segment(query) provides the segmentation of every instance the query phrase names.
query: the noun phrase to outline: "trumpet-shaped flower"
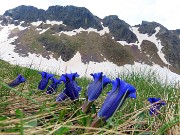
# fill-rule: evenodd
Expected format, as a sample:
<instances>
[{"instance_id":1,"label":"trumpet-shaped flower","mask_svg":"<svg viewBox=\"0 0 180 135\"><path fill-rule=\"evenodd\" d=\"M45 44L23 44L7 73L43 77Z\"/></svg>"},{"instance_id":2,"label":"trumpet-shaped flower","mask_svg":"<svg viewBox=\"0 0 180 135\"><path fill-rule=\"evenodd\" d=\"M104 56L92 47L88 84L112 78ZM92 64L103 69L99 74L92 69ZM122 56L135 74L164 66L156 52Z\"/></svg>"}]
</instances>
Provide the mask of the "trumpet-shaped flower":
<instances>
[{"instance_id":1,"label":"trumpet-shaped flower","mask_svg":"<svg viewBox=\"0 0 180 135\"><path fill-rule=\"evenodd\" d=\"M81 89L78 85L76 81L75 80L76 77L78 77L80 76L76 73L72 73L68 74L62 74L62 77L61 75L60 81L63 81L65 85L65 89L57 96L56 100L57 102L61 102L67 98L68 96L71 100L75 100L79 98L79 93Z\"/></svg>"},{"instance_id":2,"label":"trumpet-shaped flower","mask_svg":"<svg viewBox=\"0 0 180 135\"><path fill-rule=\"evenodd\" d=\"M51 77L52 84L51 82L50 86L48 86L46 93L48 94L52 94L56 93L57 89L59 85L60 83L61 85L61 81L53 77L52 79Z\"/></svg>"},{"instance_id":3,"label":"trumpet-shaped flower","mask_svg":"<svg viewBox=\"0 0 180 135\"><path fill-rule=\"evenodd\" d=\"M47 86L50 78L51 78L55 75L51 74L50 74L46 72L39 72L40 75L41 73L42 78L40 82L39 81L38 89L40 90L44 90Z\"/></svg>"},{"instance_id":4,"label":"trumpet-shaped flower","mask_svg":"<svg viewBox=\"0 0 180 135\"><path fill-rule=\"evenodd\" d=\"M112 89L108 94L101 108L98 113L98 118L100 118L106 121L108 119L114 114L116 110L120 108L126 99L126 98L130 97L131 98L136 98L136 91L135 87L130 84L126 83L125 81L121 80L118 78L115 79L117 80L112 81Z\"/></svg>"},{"instance_id":5,"label":"trumpet-shaped flower","mask_svg":"<svg viewBox=\"0 0 180 135\"><path fill-rule=\"evenodd\" d=\"M88 85L86 94L86 100L83 105L82 108L83 112L87 112L88 111L90 106L99 96L102 92L102 91L107 85L107 84L111 82L111 80L104 75L104 77L102 72L101 72L99 73L91 74L91 76L93 76L94 81Z\"/></svg>"},{"instance_id":6,"label":"trumpet-shaped flower","mask_svg":"<svg viewBox=\"0 0 180 135\"><path fill-rule=\"evenodd\" d=\"M161 98L148 98L148 101L151 102L149 103L153 105L151 107L149 111L149 112L151 116L155 116L158 115L158 112L163 105L166 105L166 102L165 101L161 101Z\"/></svg>"},{"instance_id":7,"label":"trumpet-shaped flower","mask_svg":"<svg viewBox=\"0 0 180 135\"><path fill-rule=\"evenodd\" d=\"M7 84L11 87L15 87L19 85L21 83L25 82L26 80L23 76L19 74L14 80Z\"/></svg>"}]
</instances>

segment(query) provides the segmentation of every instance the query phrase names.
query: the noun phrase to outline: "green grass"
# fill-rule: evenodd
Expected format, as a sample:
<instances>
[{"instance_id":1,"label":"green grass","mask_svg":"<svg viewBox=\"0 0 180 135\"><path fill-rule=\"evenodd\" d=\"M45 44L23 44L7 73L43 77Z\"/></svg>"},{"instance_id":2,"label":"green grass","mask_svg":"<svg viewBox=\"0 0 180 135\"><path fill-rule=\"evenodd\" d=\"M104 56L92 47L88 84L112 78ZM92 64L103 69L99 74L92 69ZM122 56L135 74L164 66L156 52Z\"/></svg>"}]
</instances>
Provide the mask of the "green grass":
<instances>
[{"instance_id":1,"label":"green grass","mask_svg":"<svg viewBox=\"0 0 180 135\"><path fill-rule=\"evenodd\" d=\"M112 78L119 77L136 87L137 91L137 99L127 99L124 104L107 123L98 128L91 128L90 126L91 122L101 106L106 96L108 91L110 91L112 86L110 85L103 91L99 98L95 101L93 106L88 114L84 114L81 110L81 107L84 101L84 92L86 89L88 84L91 80L87 78L81 77L77 79L78 83L82 88L79 101L73 101L67 100L60 104L55 103L56 96L65 88L62 84L58 89L58 93L54 95L46 95L45 91L41 91L37 90L38 83L41 77L36 70L11 65L1 60L0 61L1 68L0 69L0 134L37 134L55 134L59 135L64 134L71 134L75 135L84 134L127 134L140 135L160 134L164 135L173 134L178 134L179 123L180 109L178 105L180 103L179 98L179 90L172 85L162 85L160 81L156 79L154 71L149 71L149 75L144 75L141 73L134 73L126 75L121 75L117 74L117 76ZM151 117L148 111L150 106L147 100L148 97L160 97L168 103L160 109L160 114L156 117ZM26 83L20 85L14 89L7 86L6 83L15 78L18 74L22 74L27 79ZM93 133L88 133L88 129L93 129ZM58 74L56 77L59 78Z\"/></svg>"}]
</instances>

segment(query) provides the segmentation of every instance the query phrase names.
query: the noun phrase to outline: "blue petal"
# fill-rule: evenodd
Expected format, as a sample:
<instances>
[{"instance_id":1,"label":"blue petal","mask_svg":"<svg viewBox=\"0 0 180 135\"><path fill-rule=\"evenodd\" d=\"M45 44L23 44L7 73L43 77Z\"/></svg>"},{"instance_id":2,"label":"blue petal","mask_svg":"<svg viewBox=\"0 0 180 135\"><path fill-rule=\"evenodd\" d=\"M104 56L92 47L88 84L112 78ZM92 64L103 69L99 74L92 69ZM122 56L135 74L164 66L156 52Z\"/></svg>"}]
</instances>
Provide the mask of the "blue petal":
<instances>
[{"instance_id":1,"label":"blue petal","mask_svg":"<svg viewBox=\"0 0 180 135\"><path fill-rule=\"evenodd\" d=\"M66 94L69 98L70 97L71 100L75 100L75 99L79 98L79 92L81 89L78 85L76 81L75 80L76 77L80 77L79 76L77 73L78 72L74 73L66 74L68 73L64 74L63 73L60 79L61 82L62 80L65 84Z\"/></svg>"},{"instance_id":2,"label":"blue petal","mask_svg":"<svg viewBox=\"0 0 180 135\"><path fill-rule=\"evenodd\" d=\"M77 82L75 81L69 81L71 82L67 82L65 85L67 92L67 96L70 97L71 100L75 100L75 99L79 98L79 92L81 89L77 84Z\"/></svg>"},{"instance_id":3,"label":"blue petal","mask_svg":"<svg viewBox=\"0 0 180 135\"><path fill-rule=\"evenodd\" d=\"M106 86L107 84L111 82L111 80L105 76L102 76L103 73L101 72L99 73L91 74L91 76L93 76L94 81L88 85L87 90L88 88L86 95L88 97L88 101L91 102L97 99L102 92L102 91Z\"/></svg>"},{"instance_id":4,"label":"blue petal","mask_svg":"<svg viewBox=\"0 0 180 135\"><path fill-rule=\"evenodd\" d=\"M69 73L63 74L62 75L60 79L61 82L62 80L65 84L68 80L72 80L70 81L75 80L76 77L80 77L79 76L77 73L76 71L76 73L72 73L68 74Z\"/></svg>"},{"instance_id":5,"label":"blue petal","mask_svg":"<svg viewBox=\"0 0 180 135\"><path fill-rule=\"evenodd\" d=\"M148 101L152 104L153 104L150 109L149 111L150 115L157 115L158 114L158 110L160 110L161 106L165 105L167 103L165 101L159 102L161 99L162 98L155 98L151 97L153 98L148 98ZM157 103L156 104L156 102L157 102Z\"/></svg>"},{"instance_id":6,"label":"blue petal","mask_svg":"<svg viewBox=\"0 0 180 135\"><path fill-rule=\"evenodd\" d=\"M18 75L18 77L17 77L20 83L22 83L26 81L26 80L22 75Z\"/></svg>"},{"instance_id":7,"label":"blue petal","mask_svg":"<svg viewBox=\"0 0 180 135\"><path fill-rule=\"evenodd\" d=\"M61 102L65 100L67 98L68 98L67 94L67 90L65 89L64 91L59 94L56 98L56 102Z\"/></svg>"},{"instance_id":8,"label":"blue petal","mask_svg":"<svg viewBox=\"0 0 180 135\"><path fill-rule=\"evenodd\" d=\"M49 79L43 78L42 79L39 83L38 88L39 90L43 90L47 87Z\"/></svg>"},{"instance_id":9,"label":"blue petal","mask_svg":"<svg viewBox=\"0 0 180 135\"><path fill-rule=\"evenodd\" d=\"M66 78L66 74L62 74L60 78L60 81L63 81L65 83L67 79Z\"/></svg>"},{"instance_id":10,"label":"blue petal","mask_svg":"<svg viewBox=\"0 0 180 135\"><path fill-rule=\"evenodd\" d=\"M40 75L41 73L42 78L46 78L49 79L55 75L42 71L44 72L39 72Z\"/></svg>"},{"instance_id":11,"label":"blue petal","mask_svg":"<svg viewBox=\"0 0 180 135\"><path fill-rule=\"evenodd\" d=\"M56 93L56 90L50 86L49 85L46 91L47 94L52 94Z\"/></svg>"},{"instance_id":12,"label":"blue petal","mask_svg":"<svg viewBox=\"0 0 180 135\"><path fill-rule=\"evenodd\" d=\"M53 77L54 78L51 78L52 83L55 84L61 84L61 81Z\"/></svg>"},{"instance_id":13,"label":"blue petal","mask_svg":"<svg viewBox=\"0 0 180 135\"><path fill-rule=\"evenodd\" d=\"M90 73L91 77L92 75L95 82L98 81L101 77L102 79L102 76L103 72L98 73L91 74Z\"/></svg>"},{"instance_id":14,"label":"blue petal","mask_svg":"<svg viewBox=\"0 0 180 135\"><path fill-rule=\"evenodd\" d=\"M134 93L132 93L128 95L128 97L136 99L136 94Z\"/></svg>"},{"instance_id":15,"label":"blue petal","mask_svg":"<svg viewBox=\"0 0 180 135\"><path fill-rule=\"evenodd\" d=\"M39 72L37 73L41 74L41 75L43 79L46 75L46 72L42 71L44 72Z\"/></svg>"},{"instance_id":16,"label":"blue petal","mask_svg":"<svg viewBox=\"0 0 180 135\"><path fill-rule=\"evenodd\" d=\"M11 87L15 87L21 83L25 82L27 80L21 75L19 75L11 82L7 84Z\"/></svg>"},{"instance_id":17,"label":"blue petal","mask_svg":"<svg viewBox=\"0 0 180 135\"><path fill-rule=\"evenodd\" d=\"M52 82L50 86L48 86L46 93L48 94L52 94L56 93L58 87L61 82L59 82L61 81L55 78L51 78Z\"/></svg>"},{"instance_id":18,"label":"blue petal","mask_svg":"<svg viewBox=\"0 0 180 135\"><path fill-rule=\"evenodd\" d=\"M76 73L78 72L74 73L67 74L67 77L70 78L68 79L72 81L73 80L77 77L78 77L80 76Z\"/></svg>"},{"instance_id":19,"label":"blue petal","mask_svg":"<svg viewBox=\"0 0 180 135\"><path fill-rule=\"evenodd\" d=\"M111 80L104 75L102 80L103 86L104 87L106 87L107 84L111 83Z\"/></svg>"},{"instance_id":20,"label":"blue petal","mask_svg":"<svg viewBox=\"0 0 180 135\"><path fill-rule=\"evenodd\" d=\"M160 101L162 99L160 98L155 98L151 97L153 98L148 98L148 100L150 103L154 103Z\"/></svg>"},{"instance_id":21,"label":"blue petal","mask_svg":"<svg viewBox=\"0 0 180 135\"><path fill-rule=\"evenodd\" d=\"M47 73L46 76L47 79L49 79L55 75Z\"/></svg>"},{"instance_id":22,"label":"blue petal","mask_svg":"<svg viewBox=\"0 0 180 135\"><path fill-rule=\"evenodd\" d=\"M117 80L112 81L112 89L108 94L99 112L98 113L98 117L104 118L106 120L113 115L116 110L123 104L126 98L131 97L135 98L136 97L135 92L136 94L136 89L131 85L122 80L121 80L118 78L115 79Z\"/></svg>"},{"instance_id":23,"label":"blue petal","mask_svg":"<svg viewBox=\"0 0 180 135\"><path fill-rule=\"evenodd\" d=\"M88 101L90 102L96 100L102 92L102 83L100 79L99 81L91 83L92 84L89 84L87 89L89 90L87 91L86 96L88 97Z\"/></svg>"},{"instance_id":24,"label":"blue petal","mask_svg":"<svg viewBox=\"0 0 180 135\"><path fill-rule=\"evenodd\" d=\"M152 117L152 115L157 115L158 114L155 108L150 108L149 113Z\"/></svg>"},{"instance_id":25,"label":"blue petal","mask_svg":"<svg viewBox=\"0 0 180 135\"><path fill-rule=\"evenodd\" d=\"M38 89L40 90L44 90L47 86L50 78L54 76L53 74L50 74L46 72L40 72L38 73L42 75L42 78L40 82L39 81Z\"/></svg>"},{"instance_id":26,"label":"blue petal","mask_svg":"<svg viewBox=\"0 0 180 135\"><path fill-rule=\"evenodd\" d=\"M98 117L104 118L106 120L113 115L113 114L117 108L121 99L121 96L119 96L120 92L120 83L118 79L114 80L116 81L112 81L112 85L113 85L112 89L108 94L101 108L98 113Z\"/></svg>"}]
</instances>

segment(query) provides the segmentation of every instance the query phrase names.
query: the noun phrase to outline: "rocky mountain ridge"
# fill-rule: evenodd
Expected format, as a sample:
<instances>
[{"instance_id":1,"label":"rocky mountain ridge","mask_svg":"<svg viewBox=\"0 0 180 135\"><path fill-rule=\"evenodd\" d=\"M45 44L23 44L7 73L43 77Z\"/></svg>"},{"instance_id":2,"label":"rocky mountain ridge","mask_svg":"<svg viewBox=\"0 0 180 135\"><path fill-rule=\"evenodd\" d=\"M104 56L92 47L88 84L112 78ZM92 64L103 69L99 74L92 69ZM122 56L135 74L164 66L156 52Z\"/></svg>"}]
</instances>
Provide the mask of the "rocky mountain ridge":
<instances>
[{"instance_id":1,"label":"rocky mountain ridge","mask_svg":"<svg viewBox=\"0 0 180 135\"><path fill-rule=\"evenodd\" d=\"M60 56L63 61L70 61L78 51L80 53L83 63L87 63L91 61L98 62L110 61L119 66L122 66L126 64L133 64L138 62L150 65L157 64L163 67L167 67L176 73L179 72L180 66L180 30L169 30L159 23L153 22L142 21L142 24L131 26L124 21L120 19L115 15L106 16L105 18L101 19L94 15L87 9L83 7L67 6L51 6L46 10L36 8L36 7L23 5L6 11L0 18L0 30L2 30L13 25L13 27L8 35L8 40L14 37L18 37L10 44L16 45L14 51L21 56L27 57L31 54L28 53L39 55L49 59L53 57L58 60ZM146 37L141 40L142 37Z\"/></svg>"}]
</instances>

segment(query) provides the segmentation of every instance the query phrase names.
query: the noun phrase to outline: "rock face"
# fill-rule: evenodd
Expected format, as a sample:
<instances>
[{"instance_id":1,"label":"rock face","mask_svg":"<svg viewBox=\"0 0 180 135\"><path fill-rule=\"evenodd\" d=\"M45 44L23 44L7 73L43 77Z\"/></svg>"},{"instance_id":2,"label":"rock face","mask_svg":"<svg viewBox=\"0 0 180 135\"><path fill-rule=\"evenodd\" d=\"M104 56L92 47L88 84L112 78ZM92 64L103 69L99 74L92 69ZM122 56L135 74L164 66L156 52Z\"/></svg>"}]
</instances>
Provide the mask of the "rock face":
<instances>
[{"instance_id":1,"label":"rock face","mask_svg":"<svg viewBox=\"0 0 180 135\"><path fill-rule=\"evenodd\" d=\"M179 54L180 50L180 38L178 38L175 34L170 31L169 32L166 28L162 28L157 36L161 41L161 44L165 47L163 48L162 49L163 53L164 52L166 60L169 61L170 64L176 68L180 68L180 52Z\"/></svg>"},{"instance_id":2,"label":"rock face","mask_svg":"<svg viewBox=\"0 0 180 135\"><path fill-rule=\"evenodd\" d=\"M161 24L155 23L157 22L152 22L142 21L142 23L143 24L139 25L139 27L138 31L143 34L148 34L148 36L152 36L153 33L154 35L155 31L156 33L155 28L159 26Z\"/></svg>"},{"instance_id":3,"label":"rock face","mask_svg":"<svg viewBox=\"0 0 180 135\"><path fill-rule=\"evenodd\" d=\"M44 20L45 18L45 10L39 9L35 7L31 6L27 6L21 5L23 6L19 6L13 9L7 10L4 14L4 16L9 16L13 18L13 20L17 20L21 21L32 22L40 20Z\"/></svg>"},{"instance_id":4,"label":"rock face","mask_svg":"<svg viewBox=\"0 0 180 135\"><path fill-rule=\"evenodd\" d=\"M100 24L100 19L92 14L89 10L83 7L65 6L67 7L59 6L50 6L46 11L46 19L52 20L63 21L63 23L69 26L71 26L75 28L79 28L81 27L86 29L90 27L94 28L99 30L102 29L101 22Z\"/></svg>"},{"instance_id":5,"label":"rock face","mask_svg":"<svg viewBox=\"0 0 180 135\"><path fill-rule=\"evenodd\" d=\"M142 23L143 24L139 25L139 29L138 29L140 33L144 34L148 34L150 36L156 32L155 28L158 27L160 27L160 29L156 36L161 42L162 47L163 45L162 51L165 55L165 59L173 66L176 68L180 68L180 39L177 35L176 33L180 32L178 30L174 32L171 31L166 28L160 24L155 22L152 22L142 21Z\"/></svg>"},{"instance_id":6,"label":"rock face","mask_svg":"<svg viewBox=\"0 0 180 135\"><path fill-rule=\"evenodd\" d=\"M118 16L114 15L110 15L112 16L108 16L103 19L103 25L107 27L108 26L112 35L115 39L117 41L126 41L128 43L135 43L137 40L137 38L135 34L128 28L132 27L124 21L119 19Z\"/></svg>"},{"instance_id":7,"label":"rock face","mask_svg":"<svg viewBox=\"0 0 180 135\"><path fill-rule=\"evenodd\" d=\"M176 35L177 35L178 38L180 38L180 29L175 29L177 30L172 30L172 32Z\"/></svg>"},{"instance_id":8,"label":"rock face","mask_svg":"<svg viewBox=\"0 0 180 135\"><path fill-rule=\"evenodd\" d=\"M62 7L64 6L50 6L47 10L39 9L35 7L31 6L26 6L22 5L24 6L19 6L13 9L7 10L4 14L4 16L9 16L15 20L23 21L28 22L44 21L48 20L63 21L63 23L74 28L79 28L81 27L86 29L90 27L95 28L99 30L102 29L101 22L100 24L100 19L92 14L89 10L83 7L68 6Z\"/></svg>"}]
</instances>

